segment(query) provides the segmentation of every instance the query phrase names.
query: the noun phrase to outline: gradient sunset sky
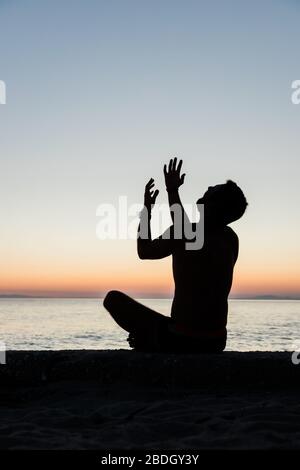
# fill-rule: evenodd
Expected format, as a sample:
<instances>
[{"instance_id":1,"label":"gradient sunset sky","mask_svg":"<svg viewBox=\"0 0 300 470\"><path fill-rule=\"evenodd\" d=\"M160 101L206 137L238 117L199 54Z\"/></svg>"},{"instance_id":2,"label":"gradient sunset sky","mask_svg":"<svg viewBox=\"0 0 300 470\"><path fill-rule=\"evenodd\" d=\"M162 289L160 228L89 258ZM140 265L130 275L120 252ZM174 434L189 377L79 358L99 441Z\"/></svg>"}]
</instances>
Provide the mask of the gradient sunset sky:
<instances>
[{"instance_id":1,"label":"gradient sunset sky","mask_svg":"<svg viewBox=\"0 0 300 470\"><path fill-rule=\"evenodd\" d=\"M0 294L101 296L113 288L141 297L172 295L171 259L156 261L142 261L137 259L135 240L99 240L96 236L97 219L96 210L100 203L117 203L120 195L126 195L130 204L142 202L144 184L152 176L161 192L157 201L167 203L161 166L172 156L183 158L186 178L181 194L184 203L194 203L208 186L232 179L242 187L249 203L245 217L231 226L240 237L240 256L236 267L232 296L268 294L300 296L300 162L300 105L291 104L292 82L299 78L300 6L296 0L249 1L153 0L81 0L23 1L0 1L0 77L7 85L7 105L0 105L1 231L0 256Z\"/></svg>"}]
</instances>

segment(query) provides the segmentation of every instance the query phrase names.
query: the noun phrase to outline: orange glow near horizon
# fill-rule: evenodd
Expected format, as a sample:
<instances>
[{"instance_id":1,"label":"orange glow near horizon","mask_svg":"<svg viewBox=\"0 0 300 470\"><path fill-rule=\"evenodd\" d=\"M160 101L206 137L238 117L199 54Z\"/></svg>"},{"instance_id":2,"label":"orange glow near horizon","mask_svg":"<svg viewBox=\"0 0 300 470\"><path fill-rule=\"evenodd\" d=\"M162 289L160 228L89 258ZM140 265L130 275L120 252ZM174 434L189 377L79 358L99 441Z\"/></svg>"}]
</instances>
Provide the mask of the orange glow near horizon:
<instances>
[{"instance_id":1,"label":"orange glow near horizon","mask_svg":"<svg viewBox=\"0 0 300 470\"><path fill-rule=\"evenodd\" d=\"M117 244L110 243L93 246L81 251L76 247L65 243L65 249L50 252L47 245L38 251L38 245L35 245L36 256L32 257L34 246L20 257L13 250L2 257L2 270L0 274L0 295L25 295L57 297L64 296L103 297L107 291L115 289L124 291L133 296L140 297L172 297L174 289L171 259L151 261L142 261L137 258L135 242L121 242ZM250 254L243 250L235 268L231 296L282 295L300 297L300 266L296 257L291 263L290 258L280 259L270 256L261 261Z\"/></svg>"},{"instance_id":2,"label":"orange glow near horizon","mask_svg":"<svg viewBox=\"0 0 300 470\"><path fill-rule=\"evenodd\" d=\"M108 272L103 273L92 270L79 273L63 270L58 273L48 272L43 273L32 270L29 274L20 273L11 273L0 278L1 286L0 294L13 294L51 296L62 296L66 295L83 296L102 296L108 291L114 289L125 291L132 295L166 296L173 296L173 283L170 266L165 263L159 266L154 267L137 265L121 269L112 269ZM283 273L285 272L271 273L266 271L258 273L236 271L231 292L231 296L264 295L299 295L299 276L295 273Z\"/></svg>"}]
</instances>

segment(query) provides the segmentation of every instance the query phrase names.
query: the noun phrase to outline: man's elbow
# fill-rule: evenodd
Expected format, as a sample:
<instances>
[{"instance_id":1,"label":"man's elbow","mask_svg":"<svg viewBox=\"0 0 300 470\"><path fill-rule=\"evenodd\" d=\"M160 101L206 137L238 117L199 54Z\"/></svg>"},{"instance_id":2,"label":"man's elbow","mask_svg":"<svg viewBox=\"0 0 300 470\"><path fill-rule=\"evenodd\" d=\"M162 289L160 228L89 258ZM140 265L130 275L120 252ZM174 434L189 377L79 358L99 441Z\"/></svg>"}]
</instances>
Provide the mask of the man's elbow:
<instances>
[{"instance_id":1,"label":"man's elbow","mask_svg":"<svg viewBox=\"0 0 300 470\"><path fill-rule=\"evenodd\" d=\"M143 260L148 259L149 251L149 244L146 240L138 239L137 248L137 252L139 259Z\"/></svg>"},{"instance_id":2,"label":"man's elbow","mask_svg":"<svg viewBox=\"0 0 300 470\"><path fill-rule=\"evenodd\" d=\"M151 247L141 246L143 247L139 246L137 248L138 257L142 260L153 259L153 254L151 249L148 249Z\"/></svg>"},{"instance_id":3,"label":"man's elbow","mask_svg":"<svg viewBox=\"0 0 300 470\"><path fill-rule=\"evenodd\" d=\"M146 250L138 249L137 251L139 259L143 260L148 259L147 254L145 251Z\"/></svg>"}]
</instances>

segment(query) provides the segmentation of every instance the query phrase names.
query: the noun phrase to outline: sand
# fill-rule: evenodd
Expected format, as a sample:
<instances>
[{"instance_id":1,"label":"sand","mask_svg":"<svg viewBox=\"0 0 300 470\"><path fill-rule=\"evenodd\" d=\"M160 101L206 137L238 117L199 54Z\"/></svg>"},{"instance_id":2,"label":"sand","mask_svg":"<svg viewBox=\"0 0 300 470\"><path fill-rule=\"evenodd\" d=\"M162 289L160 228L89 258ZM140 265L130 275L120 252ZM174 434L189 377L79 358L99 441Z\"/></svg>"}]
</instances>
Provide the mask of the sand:
<instances>
[{"instance_id":1,"label":"sand","mask_svg":"<svg viewBox=\"0 0 300 470\"><path fill-rule=\"evenodd\" d=\"M292 365L290 353L243 353L227 352L217 355L174 355L146 354L121 350L117 351L12 351L7 353L7 365L0 365L0 413L0 449L145 449L149 450L220 449L300 449L300 365Z\"/></svg>"}]
</instances>

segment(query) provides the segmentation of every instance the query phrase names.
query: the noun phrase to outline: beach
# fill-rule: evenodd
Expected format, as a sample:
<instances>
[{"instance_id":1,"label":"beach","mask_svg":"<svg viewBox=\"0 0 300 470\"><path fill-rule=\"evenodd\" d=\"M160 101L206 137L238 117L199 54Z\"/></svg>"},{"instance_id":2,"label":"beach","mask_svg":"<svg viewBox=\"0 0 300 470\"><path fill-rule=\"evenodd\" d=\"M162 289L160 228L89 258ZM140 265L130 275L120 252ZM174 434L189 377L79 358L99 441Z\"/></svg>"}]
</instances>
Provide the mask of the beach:
<instances>
[{"instance_id":1,"label":"beach","mask_svg":"<svg viewBox=\"0 0 300 470\"><path fill-rule=\"evenodd\" d=\"M289 352L252 352L246 353L234 352L206 355L186 355L138 353L124 350L96 351L7 351L6 364L0 366L1 404L0 449L125 449L169 450L195 449L300 449L300 405L299 398L300 376L300 365L293 365Z\"/></svg>"}]
</instances>

